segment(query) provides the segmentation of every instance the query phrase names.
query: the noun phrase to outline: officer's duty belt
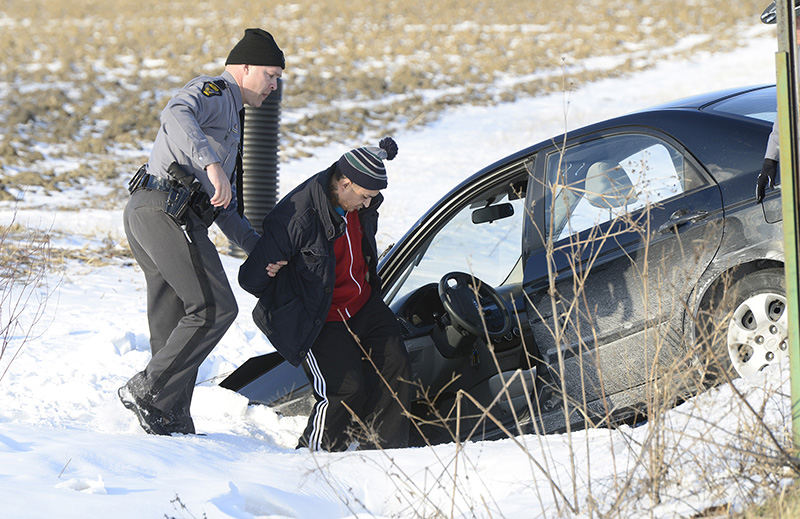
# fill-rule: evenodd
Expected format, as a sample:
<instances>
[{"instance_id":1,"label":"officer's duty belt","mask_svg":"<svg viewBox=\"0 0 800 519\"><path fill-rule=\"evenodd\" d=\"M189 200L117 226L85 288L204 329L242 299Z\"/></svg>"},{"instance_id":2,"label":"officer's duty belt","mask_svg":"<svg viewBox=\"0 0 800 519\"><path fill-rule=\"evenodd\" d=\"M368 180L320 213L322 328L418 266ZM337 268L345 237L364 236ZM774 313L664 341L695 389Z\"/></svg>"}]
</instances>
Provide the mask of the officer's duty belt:
<instances>
[{"instance_id":1,"label":"officer's duty belt","mask_svg":"<svg viewBox=\"0 0 800 519\"><path fill-rule=\"evenodd\" d=\"M145 189L162 191L168 193L164 208L165 213L182 226L187 223L186 212L189 208L196 214L206 227L210 226L219 214L219 209L211 205L209 197L202 189L199 182L195 181L187 186L175 181L154 176L147 173L147 168L143 164L128 183L128 190L132 194L139 189ZM181 170L177 163L170 166L170 174L175 169ZM181 176L186 177L185 173Z\"/></svg>"},{"instance_id":2,"label":"officer's duty belt","mask_svg":"<svg viewBox=\"0 0 800 519\"><path fill-rule=\"evenodd\" d=\"M128 189L131 194L141 188L168 192L176 186L176 182L151 175L145 172L147 168L141 167L128 184Z\"/></svg>"}]
</instances>

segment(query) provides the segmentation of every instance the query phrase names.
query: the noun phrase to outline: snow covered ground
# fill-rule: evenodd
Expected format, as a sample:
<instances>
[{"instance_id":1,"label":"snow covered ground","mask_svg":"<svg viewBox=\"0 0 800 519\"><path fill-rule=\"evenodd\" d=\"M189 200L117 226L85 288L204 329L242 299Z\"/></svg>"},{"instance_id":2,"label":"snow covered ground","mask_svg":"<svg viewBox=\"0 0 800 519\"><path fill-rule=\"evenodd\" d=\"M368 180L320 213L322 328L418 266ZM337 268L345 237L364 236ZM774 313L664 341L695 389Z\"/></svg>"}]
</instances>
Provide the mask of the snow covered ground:
<instances>
[{"instance_id":1,"label":"snow covered ground","mask_svg":"<svg viewBox=\"0 0 800 519\"><path fill-rule=\"evenodd\" d=\"M95 267L72 261L64 273L48 277L47 305L29 340L14 336L0 364L0 392L0 518L285 517L526 517L590 516L590 496L600 510L610 509L616 496L631 496L621 515L687 516L721 503L743 504L752 488L737 479L728 447L739 440L725 431L739 431L750 415L727 385L689 401L667 414L665 439L679 446L670 464L673 484L662 493L660 505L640 496L647 474L635 468L649 426L475 443L391 451L311 454L293 449L305 420L280 417L266 408L248 406L245 398L216 386L215 382L250 357L273 349L249 318L254 299L234 285L241 311L237 321L202 366L191 412L201 436L159 437L146 435L117 399L115 391L149 359L144 280L138 268L119 264ZM774 82L775 33L760 25L742 33L749 43L735 52L664 61L658 67L626 77L604 80L565 94L549 95L493 107L466 107L454 110L423 130L394 135L401 152L388 166L390 180L382 212L379 247L397 240L425 209L467 175L519 149L569 129L679 97L726 87ZM108 237L123 240L121 210L53 210L70 204L68 191L62 197L28 198L17 205L0 205L0 220L65 232L61 239L75 244ZM347 148L332 146L318 150L315 157L281 164L281 192L332 163ZM774 431L788 430L788 401L738 380L735 388L748 394ZM234 281L240 260L226 255L222 261ZM785 392L786 372L775 371L769 381ZM714 438L699 452L694 441L710 433Z\"/></svg>"}]
</instances>

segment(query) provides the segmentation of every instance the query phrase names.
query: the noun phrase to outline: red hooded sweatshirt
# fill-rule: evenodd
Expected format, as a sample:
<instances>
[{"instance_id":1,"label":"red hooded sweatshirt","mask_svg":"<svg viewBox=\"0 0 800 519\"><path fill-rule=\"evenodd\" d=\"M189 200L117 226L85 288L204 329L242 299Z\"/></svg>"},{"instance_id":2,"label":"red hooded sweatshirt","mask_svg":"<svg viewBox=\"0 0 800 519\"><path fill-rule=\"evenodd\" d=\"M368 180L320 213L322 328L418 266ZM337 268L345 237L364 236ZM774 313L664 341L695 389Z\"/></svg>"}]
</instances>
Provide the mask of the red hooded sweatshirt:
<instances>
[{"instance_id":1,"label":"red hooded sweatshirt","mask_svg":"<svg viewBox=\"0 0 800 519\"><path fill-rule=\"evenodd\" d=\"M331 306L325 321L341 321L350 319L364 306L371 293L371 287L366 280L367 266L363 256L362 245L362 230L357 211L346 212L346 232L334 242L334 250L336 263L335 270L335 283Z\"/></svg>"}]
</instances>

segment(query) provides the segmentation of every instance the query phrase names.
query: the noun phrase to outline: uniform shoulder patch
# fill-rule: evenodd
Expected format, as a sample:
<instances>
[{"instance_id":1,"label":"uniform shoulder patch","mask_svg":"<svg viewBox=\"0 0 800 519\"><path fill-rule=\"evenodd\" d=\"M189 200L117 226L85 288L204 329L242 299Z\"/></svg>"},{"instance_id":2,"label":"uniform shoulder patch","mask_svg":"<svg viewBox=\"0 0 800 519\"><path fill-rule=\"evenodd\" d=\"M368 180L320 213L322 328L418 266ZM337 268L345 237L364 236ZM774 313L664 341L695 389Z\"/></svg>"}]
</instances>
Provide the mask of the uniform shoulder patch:
<instances>
[{"instance_id":1,"label":"uniform shoulder patch","mask_svg":"<svg viewBox=\"0 0 800 519\"><path fill-rule=\"evenodd\" d=\"M204 82L201 91L206 97L221 96L223 91L228 87L227 86L224 80L217 80L215 81L208 81Z\"/></svg>"}]
</instances>

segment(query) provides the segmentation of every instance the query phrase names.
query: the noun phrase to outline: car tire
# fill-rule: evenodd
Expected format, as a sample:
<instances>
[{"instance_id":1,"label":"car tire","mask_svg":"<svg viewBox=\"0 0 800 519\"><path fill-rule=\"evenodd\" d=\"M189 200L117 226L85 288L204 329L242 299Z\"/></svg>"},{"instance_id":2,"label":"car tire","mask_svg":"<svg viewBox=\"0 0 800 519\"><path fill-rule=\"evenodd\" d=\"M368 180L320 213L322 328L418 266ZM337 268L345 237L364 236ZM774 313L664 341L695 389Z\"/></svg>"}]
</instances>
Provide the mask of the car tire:
<instances>
[{"instance_id":1,"label":"car tire","mask_svg":"<svg viewBox=\"0 0 800 519\"><path fill-rule=\"evenodd\" d=\"M782 268L767 268L750 273L732 283L728 289L723 291L721 297L712 299L714 308L709 308L706 314L712 318L704 325L706 344L712 344L707 351L706 365L712 382L722 382L738 376L750 380L757 380L759 373L772 364L788 362L788 321L784 273Z\"/></svg>"}]
</instances>

